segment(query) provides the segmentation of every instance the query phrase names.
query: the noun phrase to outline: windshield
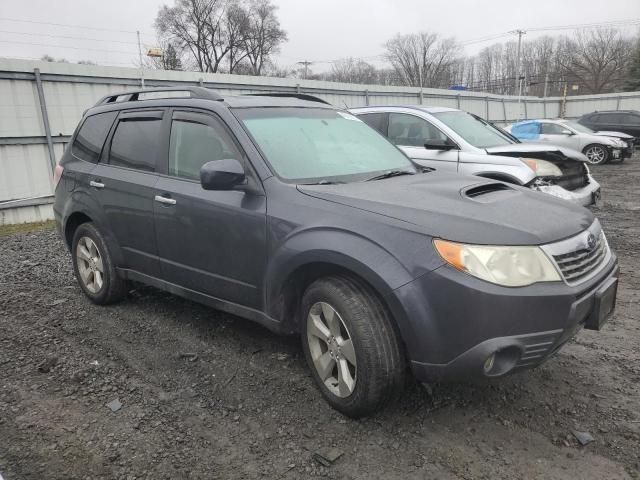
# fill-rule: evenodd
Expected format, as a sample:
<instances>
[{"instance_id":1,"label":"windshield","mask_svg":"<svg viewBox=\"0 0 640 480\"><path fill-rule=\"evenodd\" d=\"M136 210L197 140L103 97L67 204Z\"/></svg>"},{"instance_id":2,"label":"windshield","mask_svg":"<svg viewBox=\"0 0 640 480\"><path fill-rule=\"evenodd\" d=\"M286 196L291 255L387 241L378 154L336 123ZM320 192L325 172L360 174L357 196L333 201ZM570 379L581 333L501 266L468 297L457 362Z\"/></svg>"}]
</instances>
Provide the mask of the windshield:
<instances>
[{"instance_id":1,"label":"windshield","mask_svg":"<svg viewBox=\"0 0 640 480\"><path fill-rule=\"evenodd\" d=\"M594 130L591 129L583 125L576 122L570 121L564 121L563 124L568 127L580 133L594 133Z\"/></svg>"},{"instance_id":2,"label":"windshield","mask_svg":"<svg viewBox=\"0 0 640 480\"><path fill-rule=\"evenodd\" d=\"M478 119L466 112L460 111L448 111L432 114L439 120L459 135L468 143L478 148L486 148L516 143L496 128L489 125Z\"/></svg>"},{"instance_id":3,"label":"windshield","mask_svg":"<svg viewBox=\"0 0 640 480\"><path fill-rule=\"evenodd\" d=\"M352 115L345 112L322 108L264 108L236 109L234 113L244 125L274 171L284 180L297 183L339 182L362 181L377 175L396 170L417 171L409 159L376 131Z\"/></svg>"}]
</instances>

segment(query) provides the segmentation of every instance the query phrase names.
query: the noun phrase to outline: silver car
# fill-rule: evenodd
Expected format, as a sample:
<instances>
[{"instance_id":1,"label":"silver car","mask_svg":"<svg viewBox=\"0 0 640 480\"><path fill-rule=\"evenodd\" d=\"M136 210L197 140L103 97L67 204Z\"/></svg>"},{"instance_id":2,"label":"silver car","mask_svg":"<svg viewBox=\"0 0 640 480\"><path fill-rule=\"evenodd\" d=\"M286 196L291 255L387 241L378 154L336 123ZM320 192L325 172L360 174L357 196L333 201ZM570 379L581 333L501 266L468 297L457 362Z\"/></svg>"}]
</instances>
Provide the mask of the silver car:
<instances>
[{"instance_id":1,"label":"silver car","mask_svg":"<svg viewBox=\"0 0 640 480\"><path fill-rule=\"evenodd\" d=\"M548 143L573 149L584 153L591 164L602 164L612 160L623 160L630 148L628 144L620 138L615 138L625 134L611 132L611 137L604 132L596 132L576 122L563 119L543 119L519 122L510 126L506 130L523 142L540 143Z\"/></svg>"},{"instance_id":2,"label":"silver car","mask_svg":"<svg viewBox=\"0 0 640 480\"><path fill-rule=\"evenodd\" d=\"M600 201L600 186L589 173L586 157L581 153L561 146L525 144L480 118L465 111L444 107L402 106L359 107L349 111L387 137L416 162L439 171L476 175L524 186L587 206Z\"/></svg>"}]
</instances>

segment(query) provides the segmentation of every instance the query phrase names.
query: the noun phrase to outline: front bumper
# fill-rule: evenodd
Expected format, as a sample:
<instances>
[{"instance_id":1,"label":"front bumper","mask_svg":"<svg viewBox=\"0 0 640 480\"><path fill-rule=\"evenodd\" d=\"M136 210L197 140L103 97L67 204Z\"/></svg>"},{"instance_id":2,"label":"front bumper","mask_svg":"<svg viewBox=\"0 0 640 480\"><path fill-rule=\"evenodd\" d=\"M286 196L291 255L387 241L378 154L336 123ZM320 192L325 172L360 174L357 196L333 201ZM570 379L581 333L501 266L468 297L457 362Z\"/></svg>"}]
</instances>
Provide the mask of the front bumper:
<instances>
[{"instance_id":1,"label":"front bumper","mask_svg":"<svg viewBox=\"0 0 640 480\"><path fill-rule=\"evenodd\" d=\"M588 177L589 183L581 188L571 191L557 185L532 185L532 189L567 200L582 206L590 206L594 205L598 206L601 201L601 189L599 184L589 173Z\"/></svg>"},{"instance_id":2,"label":"front bumper","mask_svg":"<svg viewBox=\"0 0 640 480\"><path fill-rule=\"evenodd\" d=\"M520 288L508 288L487 283L458 271L448 266L444 266L394 291L407 311L409 331L402 331L414 374L419 381L449 380L484 377L494 377L539 365L559 349L592 319L599 309L601 290L613 283L617 286L618 264L613 254L608 263L594 278L575 287L559 282L537 284ZM485 361L496 352L495 367L487 371ZM612 299L615 305L615 289Z\"/></svg>"}]
</instances>

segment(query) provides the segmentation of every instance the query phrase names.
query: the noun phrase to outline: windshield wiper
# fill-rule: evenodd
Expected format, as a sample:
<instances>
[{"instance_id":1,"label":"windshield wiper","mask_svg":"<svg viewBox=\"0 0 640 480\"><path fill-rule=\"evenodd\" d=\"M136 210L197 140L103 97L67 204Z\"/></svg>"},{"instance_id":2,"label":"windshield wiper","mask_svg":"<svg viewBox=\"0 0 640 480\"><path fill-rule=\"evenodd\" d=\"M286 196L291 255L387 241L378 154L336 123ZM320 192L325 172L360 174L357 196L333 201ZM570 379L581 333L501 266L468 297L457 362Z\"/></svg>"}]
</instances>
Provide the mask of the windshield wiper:
<instances>
[{"instance_id":1,"label":"windshield wiper","mask_svg":"<svg viewBox=\"0 0 640 480\"><path fill-rule=\"evenodd\" d=\"M304 183L301 185L331 185L342 184L346 182L335 181L332 181L324 179L321 180L316 182Z\"/></svg>"},{"instance_id":2,"label":"windshield wiper","mask_svg":"<svg viewBox=\"0 0 640 480\"><path fill-rule=\"evenodd\" d=\"M402 175L414 175L416 172L405 170L390 170L388 171L383 173L379 175L369 178L364 181L371 181L384 179Z\"/></svg>"}]
</instances>

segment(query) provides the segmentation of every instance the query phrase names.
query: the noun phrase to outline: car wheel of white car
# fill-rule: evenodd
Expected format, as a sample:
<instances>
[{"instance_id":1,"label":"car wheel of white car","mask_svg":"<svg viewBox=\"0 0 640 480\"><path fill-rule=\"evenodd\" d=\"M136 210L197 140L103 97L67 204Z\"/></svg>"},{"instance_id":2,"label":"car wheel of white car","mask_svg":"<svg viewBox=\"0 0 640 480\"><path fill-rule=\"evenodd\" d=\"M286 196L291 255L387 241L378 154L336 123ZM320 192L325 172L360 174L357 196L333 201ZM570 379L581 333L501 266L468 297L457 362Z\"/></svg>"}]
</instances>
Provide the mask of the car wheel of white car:
<instances>
[{"instance_id":1,"label":"car wheel of white car","mask_svg":"<svg viewBox=\"0 0 640 480\"><path fill-rule=\"evenodd\" d=\"M607 150L604 146L597 144L591 144L586 147L583 151L588 160L592 164L602 164L606 163L609 159L609 154Z\"/></svg>"}]
</instances>

